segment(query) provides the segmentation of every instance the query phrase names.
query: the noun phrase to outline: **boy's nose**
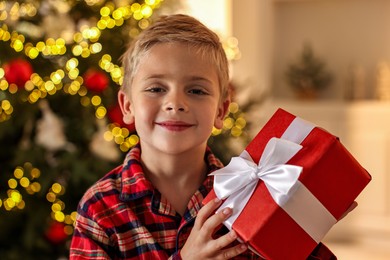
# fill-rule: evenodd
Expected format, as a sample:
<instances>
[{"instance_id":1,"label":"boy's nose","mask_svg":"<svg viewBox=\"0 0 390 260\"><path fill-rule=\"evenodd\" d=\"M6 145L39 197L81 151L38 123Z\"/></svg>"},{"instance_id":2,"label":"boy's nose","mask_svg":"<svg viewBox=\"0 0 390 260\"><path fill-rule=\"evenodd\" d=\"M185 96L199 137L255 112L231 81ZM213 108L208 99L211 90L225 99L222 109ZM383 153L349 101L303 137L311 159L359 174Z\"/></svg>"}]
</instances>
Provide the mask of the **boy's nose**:
<instances>
[{"instance_id":1,"label":"boy's nose","mask_svg":"<svg viewBox=\"0 0 390 260\"><path fill-rule=\"evenodd\" d=\"M170 106L166 108L168 109L166 110L170 110L173 111L175 110L183 112L186 110L182 107L178 107L178 108L171 106Z\"/></svg>"},{"instance_id":2,"label":"boy's nose","mask_svg":"<svg viewBox=\"0 0 390 260\"><path fill-rule=\"evenodd\" d=\"M188 107L187 105L184 97L176 94L177 95L172 95L168 98L166 103L164 107L166 111L187 112L185 111L188 111Z\"/></svg>"}]
</instances>

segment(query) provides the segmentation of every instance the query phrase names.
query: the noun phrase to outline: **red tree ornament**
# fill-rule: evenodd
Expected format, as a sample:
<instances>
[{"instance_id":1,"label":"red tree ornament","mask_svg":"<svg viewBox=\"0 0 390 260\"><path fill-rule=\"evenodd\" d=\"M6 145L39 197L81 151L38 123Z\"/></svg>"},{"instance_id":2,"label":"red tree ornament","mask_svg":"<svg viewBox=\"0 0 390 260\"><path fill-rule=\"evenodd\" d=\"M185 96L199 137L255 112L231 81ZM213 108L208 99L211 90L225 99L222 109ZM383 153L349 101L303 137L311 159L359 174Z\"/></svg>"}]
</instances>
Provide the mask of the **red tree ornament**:
<instances>
[{"instance_id":1,"label":"red tree ornament","mask_svg":"<svg viewBox=\"0 0 390 260\"><path fill-rule=\"evenodd\" d=\"M49 227L45 234L46 238L53 244L60 244L64 242L67 238L69 236L65 233L64 228L65 228L65 224L60 222L54 221L49 225Z\"/></svg>"},{"instance_id":2,"label":"red tree ornament","mask_svg":"<svg viewBox=\"0 0 390 260\"><path fill-rule=\"evenodd\" d=\"M14 59L7 63L5 63L3 68L5 73L5 78L8 82L10 84L15 84L20 88L24 88L25 83L28 81L33 73L33 69L31 64L27 61L23 59Z\"/></svg>"},{"instance_id":3,"label":"red tree ornament","mask_svg":"<svg viewBox=\"0 0 390 260\"><path fill-rule=\"evenodd\" d=\"M101 92L102 92L107 88L109 84L109 80L106 74L100 71L94 69L90 69L84 74L83 79L84 77L84 83L88 90L100 93Z\"/></svg>"},{"instance_id":4,"label":"red tree ornament","mask_svg":"<svg viewBox=\"0 0 390 260\"><path fill-rule=\"evenodd\" d=\"M123 128L127 128L130 132L134 132L135 130L135 125L134 123L129 125L130 124L126 124L123 120L123 115L118 103L115 106L111 107L108 111L108 117L111 122L114 123L118 124L119 126Z\"/></svg>"}]
</instances>

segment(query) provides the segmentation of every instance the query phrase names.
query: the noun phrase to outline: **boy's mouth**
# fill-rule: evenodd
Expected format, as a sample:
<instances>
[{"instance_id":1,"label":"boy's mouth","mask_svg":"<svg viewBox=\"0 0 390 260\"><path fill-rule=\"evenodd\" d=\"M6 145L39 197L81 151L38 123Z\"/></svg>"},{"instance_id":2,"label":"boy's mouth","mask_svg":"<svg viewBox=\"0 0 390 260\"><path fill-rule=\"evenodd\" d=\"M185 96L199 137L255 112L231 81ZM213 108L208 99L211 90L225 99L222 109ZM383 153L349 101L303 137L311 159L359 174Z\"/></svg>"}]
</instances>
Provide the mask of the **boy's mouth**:
<instances>
[{"instance_id":1,"label":"boy's mouth","mask_svg":"<svg viewBox=\"0 0 390 260\"><path fill-rule=\"evenodd\" d=\"M191 124L181 121L165 121L161 122L156 122L156 124L168 130L173 131L183 131L193 126L193 124Z\"/></svg>"}]
</instances>

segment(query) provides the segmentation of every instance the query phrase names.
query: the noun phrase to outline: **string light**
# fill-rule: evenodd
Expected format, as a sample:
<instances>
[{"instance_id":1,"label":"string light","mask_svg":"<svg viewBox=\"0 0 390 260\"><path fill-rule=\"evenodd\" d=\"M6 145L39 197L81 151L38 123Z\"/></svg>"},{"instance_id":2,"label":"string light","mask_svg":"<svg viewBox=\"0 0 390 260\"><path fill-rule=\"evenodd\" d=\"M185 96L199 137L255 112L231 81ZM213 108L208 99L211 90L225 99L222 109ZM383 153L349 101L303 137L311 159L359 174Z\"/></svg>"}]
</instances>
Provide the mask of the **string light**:
<instances>
[{"instance_id":1,"label":"string light","mask_svg":"<svg viewBox=\"0 0 390 260\"><path fill-rule=\"evenodd\" d=\"M11 115L13 111L13 107L9 100L8 100L5 99L0 102L1 106L0 107L0 122L6 121Z\"/></svg>"},{"instance_id":2,"label":"string light","mask_svg":"<svg viewBox=\"0 0 390 260\"><path fill-rule=\"evenodd\" d=\"M229 106L228 111L228 113L223 122L223 126L222 129L219 129L213 128L211 135L216 136L224 133L228 133L232 136L234 137L238 137L242 135L244 127L245 127L247 123L243 113L240 111L239 106L236 102L232 102Z\"/></svg>"},{"instance_id":3,"label":"string light","mask_svg":"<svg viewBox=\"0 0 390 260\"><path fill-rule=\"evenodd\" d=\"M27 162L22 166L17 166L13 172L13 177L9 178L8 183L7 198L0 199L0 208L3 204L5 210L9 211L18 209L21 210L25 208L25 202L21 193L18 189L18 187L25 190L29 196L41 191L41 186L39 182L34 180L40 178L40 170L32 165L31 163Z\"/></svg>"},{"instance_id":4,"label":"string light","mask_svg":"<svg viewBox=\"0 0 390 260\"><path fill-rule=\"evenodd\" d=\"M104 134L104 139L109 142L113 141L120 146L119 147L122 152L126 152L132 147L136 145L139 141L139 137L135 134L131 134L127 128L123 128L114 123L108 125L108 129Z\"/></svg>"},{"instance_id":5,"label":"string light","mask_svg":"<svg viewBox=\"0 0 390 260\"><path fill-rule=\"evenodd\" d=\"M95 26L88 27L86 26L81 27L79 31L74 33L73 38L74 44L70 51L74 57L88 58L90 55L99 54L104 47L98 42L101 36L101 31L107 29L111 29L117 26L122 26L125 20L132 18L139 21L140 28L145 28L151 23L147 20L152 15L155 8L158 8L161 2L160 0L147 1L143 4L135 3L128 5L115 8L114 3L110 2L106 3L100 10L101 17ZM4 23L0 30L0 39L5 42L10 41L10 45L16 52L20 52L24 50L24 54L31 59L36 59L40 54L44 56L63 56L68 52L65 39L61 38L56 39L52 38L48 38L45 42L40 41L35 44L29 42L25 42L24 36L14 31L10 32ZM4 1L0 1L0 20L4 21L8 19L16 21L21 17L27 16L32 17L37 14L37 7L30 3L24 3L20 4L16 2L10 5ZM105 66L105 70L110 73L113 81L119 85L122 83L123 72L120 66L110 63L110 67ZM54 85L61 85L61 82L51 80L52 82L45 84L47 92L52 95L56 93ZM79 75L78 67L74 67L68 70L67 77L71 80L76 79ZM29 102L35 103L40 97L35 93L29 98ZM100 0L85 1L91 6L101 4ZM73 94L74 90L65 93ZM12 88L13 92L16 93L16 89ZM62 81L66 78L61 77Z\"/></svg>"}]
</instances>

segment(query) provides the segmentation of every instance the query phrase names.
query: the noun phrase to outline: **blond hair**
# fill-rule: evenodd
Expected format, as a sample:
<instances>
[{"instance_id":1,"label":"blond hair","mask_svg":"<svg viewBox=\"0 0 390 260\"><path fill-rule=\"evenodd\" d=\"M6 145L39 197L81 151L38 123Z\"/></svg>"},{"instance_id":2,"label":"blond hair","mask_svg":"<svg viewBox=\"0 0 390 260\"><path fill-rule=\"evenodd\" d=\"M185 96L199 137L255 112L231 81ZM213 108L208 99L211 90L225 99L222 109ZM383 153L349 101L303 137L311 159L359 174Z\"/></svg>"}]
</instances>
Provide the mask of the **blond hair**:
<instances>
[{"instance_id":1,"label":"blond hair","mask_svg":"<svg viewBox=\"0 0 390 260\"><path fill-rule=\"evenodd\" d=\"M217 34L212 31L196 19L190 16L181 14L173 14L175 15L162 16L140 34L127 50L122 57L122 61L124 69L124 78L122 88L127 89L131 86L134 76L137 71L141 59L153 45L160 43L167 43L176 42L189 44L198 53L203 57L212 61L216 68L219 80L221 94L221 98L224 99L228 97L229 81L229 69L227 57Z\"/></svg>"}]
</instances>

